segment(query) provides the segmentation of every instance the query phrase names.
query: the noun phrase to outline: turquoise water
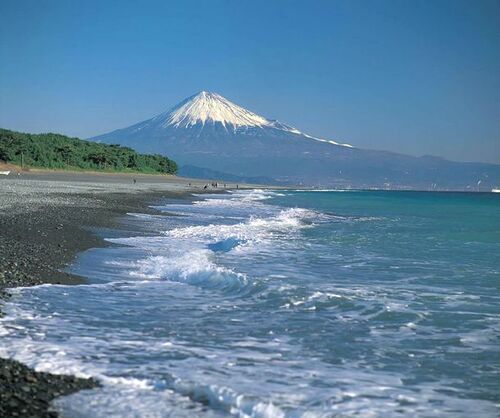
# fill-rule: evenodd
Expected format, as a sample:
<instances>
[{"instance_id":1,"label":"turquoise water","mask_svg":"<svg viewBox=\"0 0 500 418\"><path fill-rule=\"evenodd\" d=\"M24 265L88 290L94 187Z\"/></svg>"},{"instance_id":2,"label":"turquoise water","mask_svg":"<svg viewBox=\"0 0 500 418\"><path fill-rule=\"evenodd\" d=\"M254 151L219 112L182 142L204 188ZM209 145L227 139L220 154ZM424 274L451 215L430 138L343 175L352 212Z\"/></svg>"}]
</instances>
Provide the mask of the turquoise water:
<instances>
[{"instance_id":1,"label":"turquoise water","mask_svg":"<svg viewBox=\"0 0 500 418\"><path fill-rule=\"evenodd\" d=\"M164 215L128 214L121 229L100 231L115 246L83 252L72 270L89 278L90 285L74 286L47 285L16 290L0 323L0 355L14 357L42 370L98 377L104 387L59 399L53 406L64 416L100 417L115 416L238 416L242 417L381 416L497 416L500 412L500 196L487 194L397 192L276 192L256 190L196 197L195 202L167 201L157 207Z\"/></svg>"}]
</instances>

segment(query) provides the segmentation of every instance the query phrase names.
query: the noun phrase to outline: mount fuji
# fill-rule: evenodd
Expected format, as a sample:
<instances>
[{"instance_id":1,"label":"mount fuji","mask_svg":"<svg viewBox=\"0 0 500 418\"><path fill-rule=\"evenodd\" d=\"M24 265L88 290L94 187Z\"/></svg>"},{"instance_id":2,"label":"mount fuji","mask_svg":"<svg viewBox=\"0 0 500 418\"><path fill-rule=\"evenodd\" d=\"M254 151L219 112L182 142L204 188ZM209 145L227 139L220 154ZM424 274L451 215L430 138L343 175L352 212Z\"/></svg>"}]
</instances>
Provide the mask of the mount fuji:
<instances>
[{"instance_id":1,"label":"mount fuji","mask_svg":"<svg viewBox=\"0 0 500 418\"><path fill-rule=\"evenodd\" d=\"M212 173L220 178L258 178L276 182L332 187L358 187L481 190L489 190L500 182L500 166L491 164L454 162L432 156L414 157L390 152L361 149L345 143L308 135L293 127L275 120L268 119L235 104L218 94L203 91L186 99L171 109L148 120L92 138L92 140L129 146L141 152L165 154L174 159L181 165L181 174L194 175L201 172L204 177Z\"/></svg>"}]
</instances>

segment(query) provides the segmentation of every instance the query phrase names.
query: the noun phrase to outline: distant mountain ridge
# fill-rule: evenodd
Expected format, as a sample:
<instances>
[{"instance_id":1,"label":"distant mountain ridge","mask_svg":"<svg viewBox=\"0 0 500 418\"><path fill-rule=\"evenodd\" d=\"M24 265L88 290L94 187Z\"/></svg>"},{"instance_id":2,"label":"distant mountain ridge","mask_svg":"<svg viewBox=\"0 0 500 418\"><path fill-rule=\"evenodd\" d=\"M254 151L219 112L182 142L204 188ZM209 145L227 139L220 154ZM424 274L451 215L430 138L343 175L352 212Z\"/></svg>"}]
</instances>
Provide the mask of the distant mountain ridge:
<instances>
[{"instance_id":1,"label":"distant mountain ridge","mask_svg":"<svg viewBox=\"0 0 500 418\"><path fill-rule=\"evenodd\" d=\"M140 151L167 154L184 166L194 166L242 178L268 178L278 182L301 184L310 186L347 187L472 190L490 190L500 184L500 165L480 163L459 163L435 157L414 157L390 152L360 149L344 143L312 136L284 123L266 118L235 104L218 94L204 91L186 99L171 109L145 121L92 138L93 140L130 146Z\"/></svg>"}]
</instances>

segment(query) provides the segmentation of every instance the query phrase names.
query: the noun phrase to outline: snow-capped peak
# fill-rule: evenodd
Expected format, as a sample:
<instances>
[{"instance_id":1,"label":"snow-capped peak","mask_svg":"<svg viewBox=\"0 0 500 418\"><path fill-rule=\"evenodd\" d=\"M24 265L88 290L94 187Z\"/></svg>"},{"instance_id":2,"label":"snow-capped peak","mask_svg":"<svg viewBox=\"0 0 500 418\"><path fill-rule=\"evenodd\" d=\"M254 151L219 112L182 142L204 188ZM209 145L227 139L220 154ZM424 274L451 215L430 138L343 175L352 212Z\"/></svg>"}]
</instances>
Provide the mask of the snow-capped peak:
<instances>
[{"instance_id":1,"label":"snow-capped peak","mask_svg":"<svg viewBox=\"0 0 500 418\"><path fill-rule=\"evenodd\" d=\"M231 125L234 127L248 126L261 127L272 125L272 122L233 103L218 94L204 91L202 91L197 94L185 100L166 114L160 115L164 121L165 125L180 127L188 127L200 123L204 124L218 122L225 126Z\"/></svg>"},{"instance_id":2,"label":"snow-capped peak","mask_svg":"<svg viewBox=\"0 0 500 418\"><path fill-rule=\"evenodd\" d=\"M204 91L201 91L185 100L170 110L155 117L135 127L138 130L142 129L147 125L154 125L163 128L173 127L176 128L188 128L200 124L203 126L210 124L220 123L228 130L235 131L240 128L270 128L288 132L293 134L300 135L313 140L330 143L336 145L351 147L349 144L343 144L307 135L297 129L279 122L275 120L271 120L256 114L239 106L216 93Z\"/></svg>"}]
</instances>

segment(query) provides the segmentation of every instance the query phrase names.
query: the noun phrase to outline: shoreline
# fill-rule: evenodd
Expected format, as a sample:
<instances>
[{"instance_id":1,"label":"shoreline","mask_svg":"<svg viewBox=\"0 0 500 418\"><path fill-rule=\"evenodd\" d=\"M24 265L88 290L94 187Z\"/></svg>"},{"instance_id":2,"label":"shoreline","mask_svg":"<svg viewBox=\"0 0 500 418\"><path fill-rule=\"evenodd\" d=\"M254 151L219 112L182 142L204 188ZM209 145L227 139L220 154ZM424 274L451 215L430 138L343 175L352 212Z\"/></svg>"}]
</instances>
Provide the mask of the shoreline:
<instances>
[{"instance_id":1,"label":"shoreline","mask_svg":"<svg viewBox=\"0 0 500 418\"><path fill-rule=\"evenodd\" d=\"M47 283L68 284L84 284L86 279L60 270L73 263L77 254L88 249L109 245L92 231L93 228L116 226L120 218L130 212L157 213L148 206L166 198L188 198L191 193L203 193L205 181L172 177L122 175L89 173L81 174L62 172L36 172L9 179L0 179L0 318L2 301L9 298L8 288L31 286ZM37 372L14 360L0 358L0 416L55 417L55 413L49 410L51 401L57 397L100 385L95 379L82 379L71 376ZM208 192L219 192L225 189L209 189ZM130 179L135 177L140 180L135 184Z\"/></svg>"}]
</instances>

